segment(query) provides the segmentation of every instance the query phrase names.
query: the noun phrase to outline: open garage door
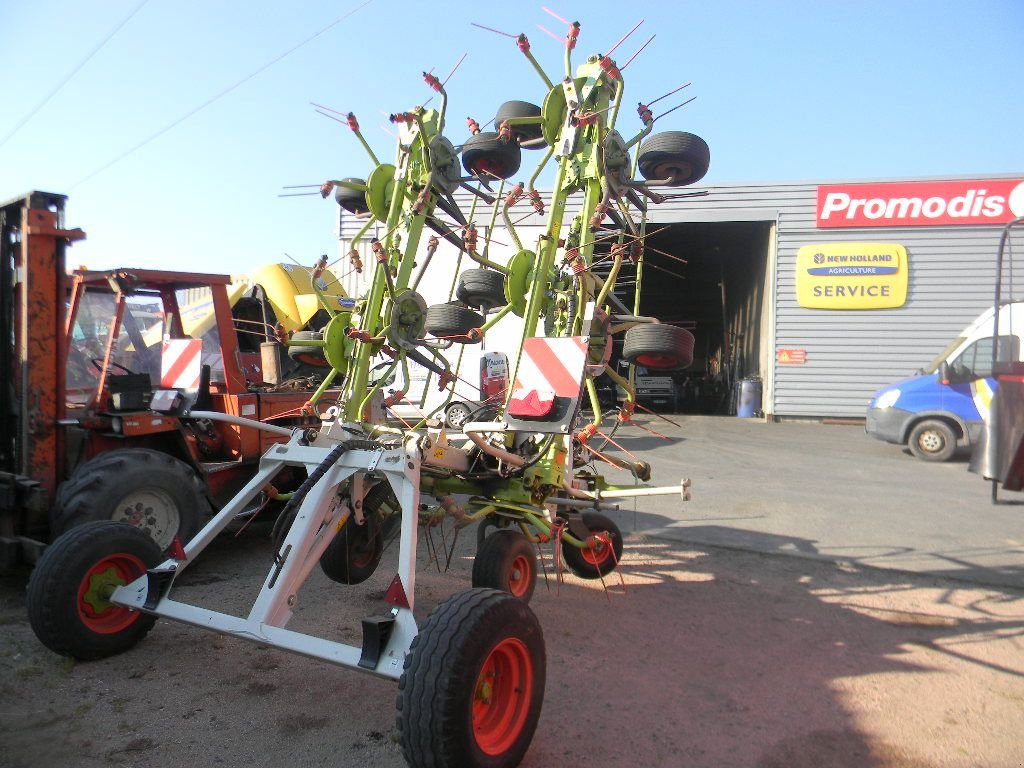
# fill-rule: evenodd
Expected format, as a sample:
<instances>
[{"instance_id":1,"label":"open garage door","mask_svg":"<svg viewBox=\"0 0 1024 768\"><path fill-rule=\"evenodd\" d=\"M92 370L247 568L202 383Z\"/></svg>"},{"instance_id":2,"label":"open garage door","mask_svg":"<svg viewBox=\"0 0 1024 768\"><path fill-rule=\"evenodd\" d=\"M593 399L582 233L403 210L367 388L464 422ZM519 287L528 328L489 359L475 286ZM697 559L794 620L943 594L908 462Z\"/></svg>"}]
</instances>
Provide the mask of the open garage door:
<instances>
[{"instance_id":1,"label":"open garage door","mask_svg":"<svg viewBox=\"0 0 1024 768\"><path fill-rule=\"evenodd\" d=\"M634 305L634 293L638 272L642 287L639 314L656 316L664 322L688 328L695 336L694 361L688 370L672 373L677 396L670 401L664 398L651 404L653 410L713 414L736 413L737 382L754 377L764 380L770 377L770 335L772 299L769 280L775 221L731 221L727 222L682 222L648 225L647 247L641 271L631 264L624 265L619 278L619 298L632 309Z\"/></svg>"}]
</instances>

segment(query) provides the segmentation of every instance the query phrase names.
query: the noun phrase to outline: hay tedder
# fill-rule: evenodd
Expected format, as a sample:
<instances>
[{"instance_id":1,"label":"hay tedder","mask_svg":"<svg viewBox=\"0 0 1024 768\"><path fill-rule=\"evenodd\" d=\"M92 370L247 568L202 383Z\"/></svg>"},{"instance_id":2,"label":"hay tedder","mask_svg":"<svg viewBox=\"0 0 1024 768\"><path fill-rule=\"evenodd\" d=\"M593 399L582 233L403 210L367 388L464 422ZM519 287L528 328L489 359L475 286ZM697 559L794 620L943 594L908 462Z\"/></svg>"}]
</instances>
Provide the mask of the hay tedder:
<instances>
[{"instance_id":1,"label":"hay tedder","mask_svg":"<svg viewBox=\"0 0 1024 768\"><path fill-rule=\"evenodd\" d=\"M631 422L635 400L630 383L610 365L615 335L622 334L621 357L649 368L681 368L692 362L693 335L628 308L615 294L616 276L627 259L642 269L647 206L673 196L665 193L703 178L709 163L708 146L697 136L679 131L650 135L656 120L648 103L638 106L641 129L628 139L615 130L624 97L624 76L609 53L588 57L574 72L571 60L581 26L567 26L564 79L553 83L533 56L526 35L512 36L547 88L542 106L512 100L499 109L492 132L469 120L471 135L457 145L445 136L448 95L437 76L423 74L439 105L391 115L400 132L394 164L377 162L351 113L345 118L376 164L365 180L348 178L323 184L344 209L369 220L353 241L352 262L360 265L359 244L373 278L366 293L347 306L324 304L331 317L321 331L292 337L290 353L323 360L330 370L308 406L322 416L320 429L297 429L263 456L258 475L190 541L173 547L167 560L148 537L126 524L101 522L70 530L48 549L33 572L28 594L31 623L40 640L55 652L86 660L129 650L161 616L398 680L397 729L405 759L413 766L513 766L523 758L539 721L545 685L545 649L540 625L528 604L536 583L538 545L551 544L555 564L583 578L600 579L615 569L622 554L622 533L608 514L620 499L662 494L688 497L688 480L666 487L649 487L650 465L609 449L612 431ZM299 467L307 475L274 523L274 558L248 616L230 615L173 599L176 579L278 473ZM412 362L428 369L443 389L457 376L443 350L480 341L502 321L521 324L521 343L512 360L509 390L496 406L471 417L458 438L431 426L390 427L384 410L400 396ZM379 613L362 619L360 646L288 630L301 587L317 566L334 582L356 585L374 574L389 536L399 538L397 568ZM417 627L414 604L418 533L451 518L456 529L478 523L472 587L444 601ZM418 288L432 279L432 257L443 241L476 263L459 276L454 300L428 306ZM603 415L594 379L605 373L627 393L618 411ZM511 209L521 201L546 222L535 242L524 243ZM499 214L516 249L507 260L493 258L489 248ZM527 184L506 185L529 148L544 152ZM633 476L629 484L613 485L593 468L598 458ZM555 162L553 186L546 196L534 186L546 165ZM490 224L477 226L477 207L484 205Z\"/></svg>"}]
</instances>

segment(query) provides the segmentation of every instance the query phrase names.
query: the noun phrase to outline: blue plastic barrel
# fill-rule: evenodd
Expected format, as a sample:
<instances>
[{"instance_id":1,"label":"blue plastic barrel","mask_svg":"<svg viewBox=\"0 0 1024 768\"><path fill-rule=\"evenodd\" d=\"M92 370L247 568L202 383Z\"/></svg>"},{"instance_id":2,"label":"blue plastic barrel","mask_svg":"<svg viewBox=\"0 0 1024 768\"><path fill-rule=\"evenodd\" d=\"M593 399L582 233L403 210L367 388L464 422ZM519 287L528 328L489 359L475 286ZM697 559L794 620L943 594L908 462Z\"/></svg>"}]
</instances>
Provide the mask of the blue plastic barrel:
<instances>
[{"instance_id":1,"label":"blue plastic barrel","mask_svg":"<svg viewBox=\"0 0 1024 768\"><path fill-rule=\"evenodd\" d=\"M758 415L761 410L762 388L762 384L759 378L754 377L741 380L736 413L737 417L744 417L749 418Z\"/></svg>"}]
</instances>

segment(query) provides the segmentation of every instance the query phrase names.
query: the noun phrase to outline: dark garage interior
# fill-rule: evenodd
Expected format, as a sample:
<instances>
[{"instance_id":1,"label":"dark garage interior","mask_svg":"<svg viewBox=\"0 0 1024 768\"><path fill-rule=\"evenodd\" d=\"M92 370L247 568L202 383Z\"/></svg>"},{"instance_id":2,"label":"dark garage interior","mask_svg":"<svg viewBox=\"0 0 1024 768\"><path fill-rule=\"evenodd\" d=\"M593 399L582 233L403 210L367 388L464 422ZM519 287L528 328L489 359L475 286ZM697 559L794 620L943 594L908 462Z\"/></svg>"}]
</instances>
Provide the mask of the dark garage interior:
<instances>
[{"instance_id":1,"label":"dark garage interior","mask_svg":"<svg viewBox=\"0 0 1024 768\"><path fill-rule=\"evenodd\" d=\"M735 413L735 382L761 375L762 325L766 275L773 221L738 222L688 222L648 225L642 279L640 314L658 317L661 321L689 329L695 336L694 359L689 369L671 373L679 392L676 409L689 413ZM637 268L628 262L620 271L618 296L629 308L633 307ZM655 410L673 410L664 406Z\"/></svg>"}]
</instances>

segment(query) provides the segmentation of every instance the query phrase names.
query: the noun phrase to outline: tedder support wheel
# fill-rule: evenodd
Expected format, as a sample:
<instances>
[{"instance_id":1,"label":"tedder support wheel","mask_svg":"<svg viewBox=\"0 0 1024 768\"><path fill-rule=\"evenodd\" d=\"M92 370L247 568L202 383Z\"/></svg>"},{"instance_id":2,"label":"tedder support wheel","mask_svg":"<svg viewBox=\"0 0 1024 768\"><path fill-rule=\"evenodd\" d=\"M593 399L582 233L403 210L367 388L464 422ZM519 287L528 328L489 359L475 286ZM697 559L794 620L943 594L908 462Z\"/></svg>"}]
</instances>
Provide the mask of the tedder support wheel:
<instances>
[{"instance_id":1,"label":"tedder support wheel","mask_svg":"<svg viewBox=\"0 0 1024 768\"><path fill-rule=\"evenodd\" d=\"M485 323L482 316L473 310L453 304L439 304L428 307L425 319L425 330L439 339L451 338L458 343L475 343L465 337L473 330L479 328Z\"/></svg>"},{"instance_id":2,"label":"tedder support wheel","mask_svg":"<svg viewBox=\"0 0 1024 768\"><path fill-rule=\"evenodd\" d=\"M500 106L493 121L493 125L500 128L504 121L515 118L539 118L542 113L541 108L533 103L522 101L507 101ZM534 124L515 125L511 127L512 136L519 142L532 142L543 137L543 130L540 121ZM528 149L539 149L545 146L544 142L537 142L526 145Z\"/></svg>"},{"instance_id":3,"label":"tedder support wheel","mask_svg":"<svg viewBox=\"0 0 1024 768\"><path fill-rule=\"evenodd\" d=\"M67 531L47 548L33 569L27 591L28 614L31 626L40 641L56 653L82 660L95 660L118 654L130 649L149 632L156 617L110 603L109 597L117 587L132 582L162 561L161 551L150 537L138 528L126 523L105 520L87 523Z\"/></svg>"},{"instance_id":4,"label":"tedder support wheel","mask_svg":"<svg viewBox=\"0 0 1024 768\"><path fill-rule=\"evenodd\" d=\"M929 419L921 422L914 427L908 439L908 446L915 457L927 461L942 462L951 459L956 450L957 442L953 429L945 422L937 419Z\"/></svg>"},{"instance_id":5,"label":"tedder support wheel","mask_svg":"<svg viewBox=\"0 0 1024 768\"><path fill-rule=\"evenodd\" d=\"M312 341L323 342L323 333L316 331L298 331L292 334L287 350L289 358L299 363L320 368L330 367L325 354L325 350L322 344L314 345L303 345L295 342Z\"/></svg>"},{"instance_id":6,"label":"tedder support wheel","mask_svg":"<svg viewBox=\"0 0 1024 768\"><path fill-rule=\"evenodd\" d=\"M521 163L521 149L515 141L501 142L496 132L483 132L470 136L463 145L462 154L462 165L468 173L488 180L489 178L508 179L518 171Z\"/></svg>"},{"instance_id":7,"label":"tedder support wheel","mask_svg":"<svg viewBox=\"0 0 1024 768\"><path fill-rule=\"evenodd\" d=\"M475 556L472 574L472 586L498 589L509 593L525 602L530 602L536 583L537 558L532 544L521 531L509 529L497 531L484 539Z\"/></svg>"},{"instance_id":8,"label":"tedder support wheel","mask_svg":"<svg viewBox=\"0 0 1024 768\"><path fill-rule=\"evenodd\" d=\"M335 190L335 199L339 206L344 210L357 215L360 215L369 213L369 207L366 200L366 196L364 190L357 190L342 186L337 186ZM341 181L365 185L365 180L358 178L346 178Z\"/></svg>"},{"instance_id":9,"label":"tedder support wheel","mask_svg":"<svg viewBox=\"0 0 1024 768\"><path fill-rule=\"evenodd\" d=\"M670 180L670 186L685 186L696 182L703 178L709 169L710 159L710 149L702 138L694 134L680 131L666 131L652 136L643 143L639 151L637 163L639 171L645 179L652 181L661 181Z\"/></svg>"},{"instance_id":10,"label":"tedder support wheel","mask_svg":"<svg viewBox=\"0 0 1024 768\"><path fill-rule=\"evenodd\" d=\"M605 516L594 512L584 512L581 517L584 525L592 536L597 534L599 539L590 546L580 549L564 541L561 548L562 556L568 569L577 576L587 579L597 579L613 571L621 559L623 548L622 535L616 523ZM601 540L600 534L607 534L610 544Z\"/></svg>"},{"instance_id":11,"label":"tedder support wheel","mask_svg":"<svg viewBox=\"0 0 1024 768\"><path fill-rule=\"evenodd\" d=\"M404 758L414 768L510 768L520 763L531 741L541 713L547 668L541 624L525 602L499 590L473 589L456 594L441 603L430 615L411 646L399 684L397 726Z\"/></svg>"},{"instance_id":12,"label":"tedder support wheel","mask_svg":"<svg viewBox=\"0 0 1024 768\"><path fill-rule=\"evenodd\" d=\"M624 359L631 363L655 369L679 369L688 367L693 360L694 337L688 330L674 326L659 324L644 324L632 327L625 333L622 355Z\"/></svg>"},{"instance_id":13,"label":"tedder support wheel","mask_svg":"<svg viewBox=\"0 0 1024 768\"><path fill-rule=\"evenodd\" d=\"M469 269L460 274L456 291L456 295L459 300L471 307L478 308L485 311L497 308L507 304L504 285L505 277L502 273L488 269Z\"/></svg>"},{"instance_id":14,"label":"tedder support wheel","mask_svg":"<svg viewBox=\"0 0 1024 768\"><path fill-rule=\"evenodd\" d=\"M353 516L349 518L321 556L320 565L325 575L334 582L345 584L355 584L362 583L373 575L380 563L384 549L384 530L392 515L398 515L399 505L390 485L386 480L375 485L364 498L363 505L365 519L363 525L357 525Z\"/></svg>"},{"instance_id":15,"label":"tedder support wheel","mask_svg":"<svg viewBox=\"0 0 1024 768\"><path fill-rule=\"evenodd\" d=\"M184 544L188 542L212 511L197 474L185 463L167 454L150 449L130 448L103 453L78 466L72 475L59 489L51 517L51 527L56 535L89 521L110 520L128 522L148 534L162 550L166 551L177 535Z\"/></svg>"}]
</instances>

